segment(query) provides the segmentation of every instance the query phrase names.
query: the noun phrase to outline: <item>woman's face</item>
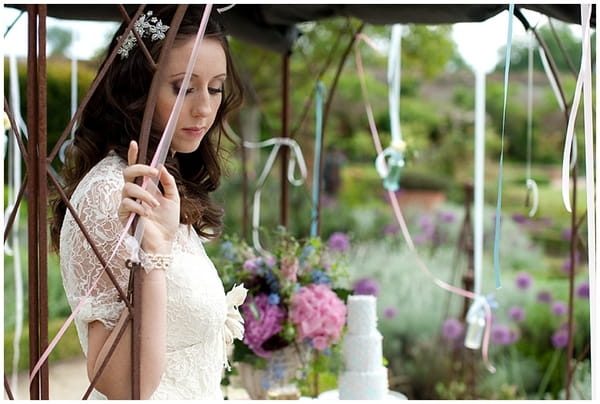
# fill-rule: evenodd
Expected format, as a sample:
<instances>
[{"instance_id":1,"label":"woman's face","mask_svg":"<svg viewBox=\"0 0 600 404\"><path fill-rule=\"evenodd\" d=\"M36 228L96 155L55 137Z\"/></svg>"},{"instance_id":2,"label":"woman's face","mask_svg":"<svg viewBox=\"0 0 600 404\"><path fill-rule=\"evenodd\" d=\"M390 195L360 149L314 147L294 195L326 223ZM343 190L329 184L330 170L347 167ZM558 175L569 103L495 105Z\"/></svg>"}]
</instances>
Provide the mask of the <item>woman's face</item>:
<instances>
[{"instance_id":1,"label":"woman's face","mask_svg":"<svg viewBox=\"0 0 600 404\"><path fill-rule=\"evenodd\" d=\"M223 88L226 77L226 58L224 50L220 42L214 39L203 39L200 45L199 53L193 68L191 78L185 96L182 109L174 131L171 146L171 151L181 153L191 153L198 148L203 138L211 127L220 106L223 95ZM154 122L162 131L166 126L183 81L187 66L193 47L195 37L188 40L175 44L167 56L157 99Z\"/></svg>"}]
</instances>

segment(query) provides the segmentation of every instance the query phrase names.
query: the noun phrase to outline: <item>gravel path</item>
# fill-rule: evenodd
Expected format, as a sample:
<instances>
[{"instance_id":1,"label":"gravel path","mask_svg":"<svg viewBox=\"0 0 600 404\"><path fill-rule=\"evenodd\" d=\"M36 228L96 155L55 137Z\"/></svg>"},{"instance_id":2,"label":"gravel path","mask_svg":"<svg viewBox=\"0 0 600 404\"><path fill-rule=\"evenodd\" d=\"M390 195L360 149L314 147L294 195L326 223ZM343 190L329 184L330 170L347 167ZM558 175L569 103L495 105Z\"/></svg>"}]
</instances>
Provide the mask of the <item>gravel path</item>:
<instances>
[{"instance_id":1,"label":"gravel path","mask_svg":"<svg viewBox=\"0 0 600 404\"><path fill-rule=\"evenodd\" d=\"M49 383L50 389L49 396L50 400L80 400L89 386L86 369L85 358L82 356L51 364L49 371L50 378ZM28 379L28 372L21 372L18 376L17 390L12 385L11 375L7 375L13 394L17 400L29 400ZM229 387L228 392L229 399L234 400L244 400L249 398L244 388ZM9 399L5 392L4 399Z\"/></svg>"}]
</instances>

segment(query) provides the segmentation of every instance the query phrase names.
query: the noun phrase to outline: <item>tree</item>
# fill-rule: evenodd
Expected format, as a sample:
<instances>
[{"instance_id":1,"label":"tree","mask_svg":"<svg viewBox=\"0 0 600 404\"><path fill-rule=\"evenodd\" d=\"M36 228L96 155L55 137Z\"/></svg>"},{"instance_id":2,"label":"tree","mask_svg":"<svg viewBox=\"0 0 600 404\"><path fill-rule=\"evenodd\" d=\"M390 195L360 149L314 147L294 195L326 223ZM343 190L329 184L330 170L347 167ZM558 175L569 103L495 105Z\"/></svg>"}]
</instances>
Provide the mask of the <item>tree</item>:
<instances>
[{"instance_id":1,"label":"tree","mask_svg":"<svg viewBox=\"0 0 600 404\"><path fill-rule=\"evenodd\" d=\"M552 26L548 25L542 26L539 30L539 34L548 48L548 52L554 60L558 70L564 73L568 73L574 70L578 70L581 56L581 40L574 35L568 24L560 23L552 23ZM528 68L528 40L523 41L514 41L511 46L511 70L518 71L526 71ZM501 56L498 63L495 67L494 71L504 71L506 46L498 51ZM538 71L543 71L543 67L538 52L534 53L534 69ZM592 44L591 48L592 60L595 60L595 32L592 33Z\"/></svg>"},{"instance_id":2,"label":"tree","mask_svg":"<svg viewBox=\"0 0 600 404\"><path fill-rule=\"evenodd\" d=\"M58 26L52 26L47 31L47 41L51 50L48 56L66 56L66 51L70 46L72 42L72 35L71 31L62 27Z\"/></svg>"}]
</instances>

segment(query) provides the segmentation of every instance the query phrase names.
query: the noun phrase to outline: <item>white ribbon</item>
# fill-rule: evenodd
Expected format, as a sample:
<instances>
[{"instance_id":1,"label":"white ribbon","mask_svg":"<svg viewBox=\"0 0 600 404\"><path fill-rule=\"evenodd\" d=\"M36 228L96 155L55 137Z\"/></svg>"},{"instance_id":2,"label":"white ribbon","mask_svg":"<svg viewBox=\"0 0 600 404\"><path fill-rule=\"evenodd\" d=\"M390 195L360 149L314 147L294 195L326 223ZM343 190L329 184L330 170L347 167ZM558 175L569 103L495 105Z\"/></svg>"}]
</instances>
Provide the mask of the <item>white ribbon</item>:
<instances>
[{"instance_id":1,"label":"white ribbon","mask_svg":"<svg viewBox=\"0 0 600 404\"><path fill-rule=\"evenodd\" d=\"M307 169L301 148L295 140L285 137L278 137L259 142L242 141L242 146L248 148L261 148L274 146L268 157L262 172L257 182L257 187L253 199L252 233L253 237L253 245L256 250L262 253L267 253L261 246L259 233L260 227L260 201L262 189L267 178L273 167L277 154L282 146L290 147L292 153L288 162L287 176L288 182L295 186L299 186L303 184L307 176ZM228 134L232 137L239 140L242 139L233 130L227 122L224 126ZM296 164L296 160L300 171L300 178L295 178Z\"/></svg>"}]
</instances>

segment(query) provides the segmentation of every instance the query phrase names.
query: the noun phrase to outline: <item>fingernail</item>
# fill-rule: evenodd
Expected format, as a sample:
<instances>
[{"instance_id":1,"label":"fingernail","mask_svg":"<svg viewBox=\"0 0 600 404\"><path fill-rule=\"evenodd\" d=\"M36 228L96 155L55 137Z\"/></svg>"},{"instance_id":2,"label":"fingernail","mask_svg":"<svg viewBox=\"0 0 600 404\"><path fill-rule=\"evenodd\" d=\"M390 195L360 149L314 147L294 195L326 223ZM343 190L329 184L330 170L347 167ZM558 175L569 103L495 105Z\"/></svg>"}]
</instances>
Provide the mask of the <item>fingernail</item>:
<instances>
[{"instance_id":1,"label":"fingernail","mask_svg":"<svg viewBox=\"0 0 600 404\"><path fill-rule=\"evenodd\" d=\"M159 204L158 200L154 199L152 201L153 206L156 207L160 206L160 202Z\"/></svg>"}]
</instances>

